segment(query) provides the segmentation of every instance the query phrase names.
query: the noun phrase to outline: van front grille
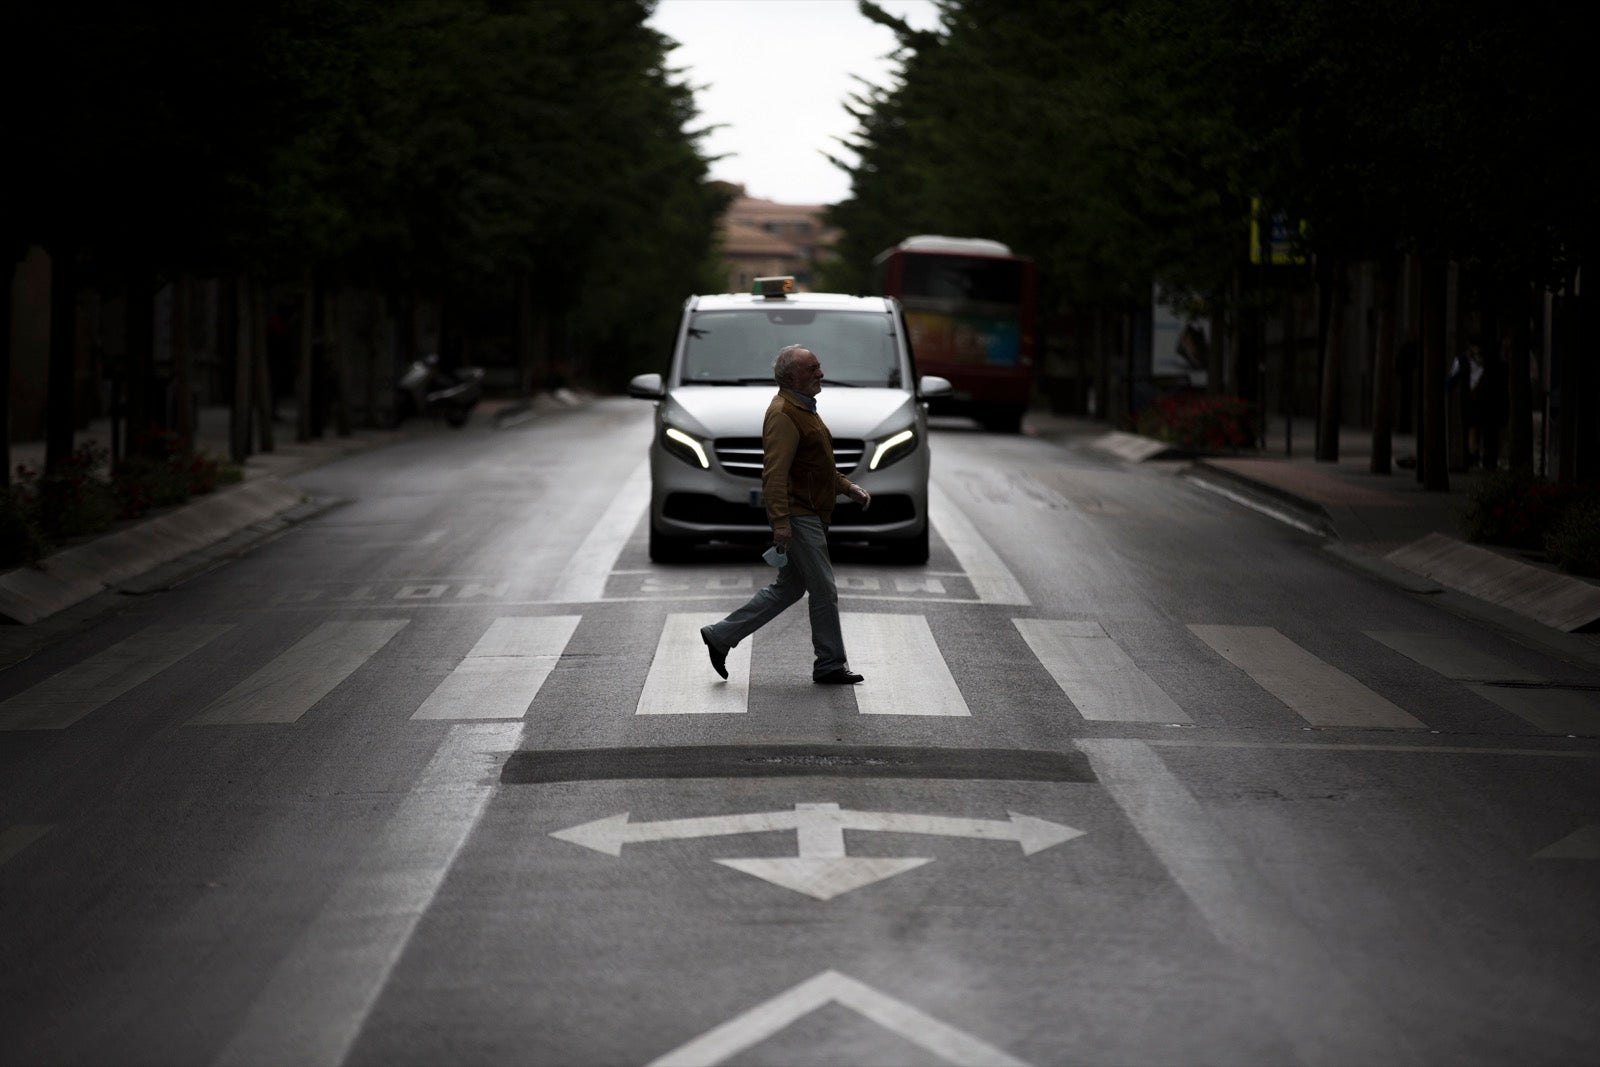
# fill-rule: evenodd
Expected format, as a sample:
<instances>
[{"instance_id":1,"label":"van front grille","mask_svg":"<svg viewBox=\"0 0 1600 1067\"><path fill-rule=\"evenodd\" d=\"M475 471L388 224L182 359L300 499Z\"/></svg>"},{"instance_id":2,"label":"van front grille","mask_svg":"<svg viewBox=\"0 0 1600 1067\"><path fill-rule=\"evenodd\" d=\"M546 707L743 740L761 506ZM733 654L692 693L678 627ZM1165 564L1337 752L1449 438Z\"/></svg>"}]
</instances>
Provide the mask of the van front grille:
<instances>
[{"instance_id":1,"label":"van front grille","mask_svg":"<svg viewBox=\"0 0 1600 1067\"><path fill-rule=\"evenodd\" d=\"M762 473L763 448L761 439L757 437L742 438L721 438L714 441L714 451L720 466L731 475L759 479ZM865 446L863 441L850 439L835 439L834 444L835 464L840 473L847 475L861 464Z\"/></svg>"}]
</instances>

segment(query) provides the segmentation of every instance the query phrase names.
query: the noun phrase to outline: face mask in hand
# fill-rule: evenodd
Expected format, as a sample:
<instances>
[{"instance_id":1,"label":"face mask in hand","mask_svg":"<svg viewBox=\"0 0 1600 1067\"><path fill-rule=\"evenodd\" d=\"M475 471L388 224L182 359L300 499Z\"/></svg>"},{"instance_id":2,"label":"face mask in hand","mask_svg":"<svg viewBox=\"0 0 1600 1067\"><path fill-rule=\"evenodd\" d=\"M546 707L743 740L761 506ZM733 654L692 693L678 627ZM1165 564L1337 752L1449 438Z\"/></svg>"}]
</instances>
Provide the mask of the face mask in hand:
<instances>
[{"instance_id":1,"label":"face mask in hand","mask_svg":"<svg viewBox=\"0 0 1600 1067\"><path fill-rule=\"evenodd\" d=\"M786 553L776 545L772 545L764 552L762 557L765 562L772 566L780 568L786 565L787 561Z\"/></svg>"}]
</instances>

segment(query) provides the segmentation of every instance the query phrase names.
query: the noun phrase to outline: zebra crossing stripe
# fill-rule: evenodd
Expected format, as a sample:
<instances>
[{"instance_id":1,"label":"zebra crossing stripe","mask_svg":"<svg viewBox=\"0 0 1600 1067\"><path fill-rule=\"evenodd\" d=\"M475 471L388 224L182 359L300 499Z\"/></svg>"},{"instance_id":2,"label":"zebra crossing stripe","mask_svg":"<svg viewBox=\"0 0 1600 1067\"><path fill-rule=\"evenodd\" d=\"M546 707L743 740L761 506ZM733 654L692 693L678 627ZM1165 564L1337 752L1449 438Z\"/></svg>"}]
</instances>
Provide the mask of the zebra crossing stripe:
<instances>
[{"instance_id":1,"label":"zebra crossing stripe","mask_svg":"<svg viewBox=\"0 0 1600 1067\"><path fill-rule=\"evenodd\" d=\"M1468 684L1468 688L1476 694L1508 711L1546 733L1564 735L1592 735L1600 733L1600 694L1590 691L1566 689L1524 689L1481 684Z\"/></svg>"},{"instance_id":2,"label":"zebra crossing stripe","mask_svg":"<svg viewBox=\"0 0 1600 1067\"><path fill-rule=\"evenodd\" d=\"M1368 636L1444 677L1462 681L1543 681L1543 677L1483 652L1473 644L1457 638L1436 634L1370 630L1363 632Z\"/></svg>"},{"instance_id":3,"label":"zebra crossing stripe","mask_svg":"<svg viewBox=\"0 0 1600 1067\"><path fill-rule=\"evenodd\" d=\"M970 716L970 711L934 639L925 616L896 614L842 613L841 622L851 668L865 677L865 682L853 687L859 713L875 715Z\"/></svg>"},{"instance_id":4,"label":"zebra crossing stripe","mask_svg":"<svg viewBox=\"0 0 1600 1067\"><path fill-rule=\"evenodd\" d=\"M1269 626L1189 625L1190 630L1215 651L1251 677L1254 681L1315 727L1422 729L1424 724L1345 673L1321 660Z\"/></svg>"},{"instance_id":5,"label":"zebra crossing stripe","mask_svg":"<svg viewBox=\"0 0 1600 1067\"><path fill-rule=\"evenodd\" d=\"M496 619L466 656L411 716L412 720L522 719L562 654L580 620L576 615L547 617L505 617Z\"/></svg>"},{"instance_id":6,"label":"zebra crossing stripe","mask_svg":"<svg viewBox=\"0 0 1600 1067\"><path fill-rule=\"evenodd\" d=\"M0 703L0 730L63 729L178 662L232 628L232 624L199 624L174 626L158 625L149 627L49 677L20 694Z\"/></svg>"},{"instance_id":7,"label":"zebra crossing stripe","mask_svg":"<svg viewBox=\"0 0 1600 1067\"><path fill-rule=\"evenodd\" d=\"M246 678L190 721L189 725L226 725L294 722L382 648L409 620L401 619L363 621L324 622L304 638Z\"/></svg>"},{"instance_id":8,"label":"zebra crossing stripe","mask_svg":"<svg viewBox=\"0 0 1600 1067\"><path fill-rule=\"evenodd\" d=\"M747 712L752 639L729 651L726 664L729 676L725 681L713 673L699 629L722 618L719 614L681 613L667 616L636 711L639 715L713 714L742 714Z\"/></svg>"},{"instance_id":9,"label":"zebra crossing stripe","mask_svg":"<svg viewBox=\"0 0 1600 1067\"><path fill-rule=\"evenodd\" d=\"M1032 651L1085 720L1103 721L1187 723L1192 720L1150 677L1144 673L1098 623L1087 621L1065 621L1021 618L1011 620Z\"/></svg>"}]
</instances>

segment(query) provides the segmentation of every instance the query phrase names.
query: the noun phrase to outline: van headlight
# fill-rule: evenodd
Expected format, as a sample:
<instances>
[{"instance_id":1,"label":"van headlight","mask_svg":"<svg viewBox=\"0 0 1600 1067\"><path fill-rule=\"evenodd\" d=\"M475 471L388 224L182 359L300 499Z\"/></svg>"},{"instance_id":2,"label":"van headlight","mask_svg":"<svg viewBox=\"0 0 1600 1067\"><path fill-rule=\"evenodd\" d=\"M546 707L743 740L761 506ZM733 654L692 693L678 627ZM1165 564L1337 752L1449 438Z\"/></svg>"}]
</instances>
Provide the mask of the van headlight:
<instances>
[{"instance_id":1,"label":"van headlight","mask_svg":"<svg viewBox=\"0 0 1600 1067\"><path fill-rule=\"evenodd\" d=\"M709 469L710 465L706 450L702 442L693 436L673 426L663 425L662 445L667 452L686 462L704 469Z\"/></svg>"},{"instance_id":2,"label":"van headlight","mask_svg":"<svg viewBox=\"0 0 1600 1067\"><path fill-rule=\"evenodd\" d=\"M906 428L877 442L870 458L868 469L875 470L889 465L912 453L917 448L917 438L914 428Z\"/></svg>"}]
</instances>

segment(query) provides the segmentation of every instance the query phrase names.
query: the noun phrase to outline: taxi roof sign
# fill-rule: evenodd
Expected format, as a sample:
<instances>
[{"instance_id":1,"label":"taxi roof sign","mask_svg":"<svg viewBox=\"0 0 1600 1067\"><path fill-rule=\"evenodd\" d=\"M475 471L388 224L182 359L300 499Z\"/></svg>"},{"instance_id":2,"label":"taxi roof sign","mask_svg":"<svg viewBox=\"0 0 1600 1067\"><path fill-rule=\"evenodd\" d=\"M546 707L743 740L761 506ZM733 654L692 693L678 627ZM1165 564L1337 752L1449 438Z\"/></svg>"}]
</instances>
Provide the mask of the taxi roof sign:
<instances>
[{"instance_id":1,"label":"taxi roof sign","mask_svg":"<svg viewBox=\"0 0 1600 1067\"><path fill-rule=\"evenodd\" d=\"M751 293L769 299L783 299L790 293L794 291L794 276L771 276L754 278Z\"/></svg>"}]
</instances>

